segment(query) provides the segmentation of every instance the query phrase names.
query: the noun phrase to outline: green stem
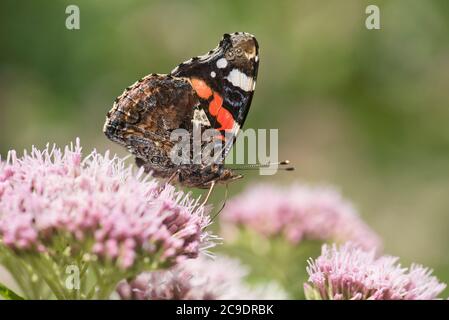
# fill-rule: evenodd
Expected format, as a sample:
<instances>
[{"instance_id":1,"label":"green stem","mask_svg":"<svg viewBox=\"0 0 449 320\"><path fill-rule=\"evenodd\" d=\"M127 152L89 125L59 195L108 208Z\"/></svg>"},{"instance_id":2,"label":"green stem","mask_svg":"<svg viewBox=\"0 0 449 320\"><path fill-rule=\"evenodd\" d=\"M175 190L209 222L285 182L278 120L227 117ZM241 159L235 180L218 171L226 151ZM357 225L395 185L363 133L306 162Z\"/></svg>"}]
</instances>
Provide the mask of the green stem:
<instances>
[{"instance_id":1,"label":"green stem","mask_svg":"<svg viewBox=\"0 0 449 320\"><path fill-rule=\"evenodd\" d=\"M64 289L59 282L57 277L55 277L54 273L53 268L46 263L45 265L41 265L44 261L42 257L38 257L30 256L29 261L31 265L37 273L45 282L50 288L57 299L67 299L65 294Z\"/></svg>"},{"instance_id":2,"label":"green stem","mask_svg":"<svg viewBox=\"0 0 449 320\"><path fill-rule=\"evenodd\" d=\"M12 290L8 288L4 285L0 283L0 296L8 300L24 300L24 298L23 298L17 294Z\"/></svg>"}]
</instances>

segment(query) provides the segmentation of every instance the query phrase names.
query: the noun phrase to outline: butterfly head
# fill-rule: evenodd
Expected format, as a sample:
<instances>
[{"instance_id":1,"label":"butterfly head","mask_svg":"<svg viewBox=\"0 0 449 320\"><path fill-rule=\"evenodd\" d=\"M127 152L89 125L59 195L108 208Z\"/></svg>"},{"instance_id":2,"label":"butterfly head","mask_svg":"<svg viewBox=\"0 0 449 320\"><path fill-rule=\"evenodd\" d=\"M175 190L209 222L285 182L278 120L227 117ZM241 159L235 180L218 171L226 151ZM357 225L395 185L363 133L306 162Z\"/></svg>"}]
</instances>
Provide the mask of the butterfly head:
<instances>
[{"instance_id":1,"label":"butterfly head","mask_svg":"<svg viewBox=\"0 0 449 320\"><path fill-rule=\"evenodd\" d=\"M209 188L212 181L214 181L220 184L227 184L233 181L243 178L243 175L237 174L232 170L227 168L225 168L223 164L211 164L211 165L207 167L204 171L205 172L210 172L210 177L214 177L208 181L205 182L202 186L202 188Z\"/></svg>"},{"instance_id":2,"label":"butterfly head","mask_svg":"<svg viewBox=\"0 0 449 320\"><path fill-rule=\"evenodd\" d=\"M219 45L222 51L221 63L217 59L217 67L223 66L225 67L237 68L248 73L253 73L257 69L258 59L258 44L256 39L252 34L241 32L237 32L232 34L224 34L223 38Z\"/></svg>"}]
</instances>

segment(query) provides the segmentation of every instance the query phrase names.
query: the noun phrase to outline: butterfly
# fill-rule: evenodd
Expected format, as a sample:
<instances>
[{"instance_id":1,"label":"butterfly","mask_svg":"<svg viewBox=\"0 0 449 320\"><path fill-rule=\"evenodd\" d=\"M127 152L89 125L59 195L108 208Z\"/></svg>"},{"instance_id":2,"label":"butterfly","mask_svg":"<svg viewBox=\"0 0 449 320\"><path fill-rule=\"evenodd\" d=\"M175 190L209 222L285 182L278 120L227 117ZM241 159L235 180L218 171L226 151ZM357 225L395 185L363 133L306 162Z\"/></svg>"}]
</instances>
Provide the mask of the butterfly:
<instances>
[{"instance_id":1,"label":"butterfly","mask_svg":"<svg viewBox=\"0 0 449 320\"><path fill-rule=\"evenodd\" d=\"M225 34L216 48L201 56L194 57L180 64L168 74L149 74L127 88L115 101L112 108L107 115L104 132L109 139L127 148L136 158L136 164L147 172L152 172L153 176L167 179L187 187L210 188L210 192L216 183L228 183L243 177L223 165L224 159L234 144L235 140L245 121L251 104L256 83L259 63L259 49L257 40L253 35L243 32L237 32L230 34ZM203 132L207 129L215 129L217 134L214 138L221 146L212 161L180 164L173 161L171 153L177 142L170 138L174 130L183 129L192 134L196 125ZM192 150L191 157L195 157Z\"/></svg>"}]
</instances>

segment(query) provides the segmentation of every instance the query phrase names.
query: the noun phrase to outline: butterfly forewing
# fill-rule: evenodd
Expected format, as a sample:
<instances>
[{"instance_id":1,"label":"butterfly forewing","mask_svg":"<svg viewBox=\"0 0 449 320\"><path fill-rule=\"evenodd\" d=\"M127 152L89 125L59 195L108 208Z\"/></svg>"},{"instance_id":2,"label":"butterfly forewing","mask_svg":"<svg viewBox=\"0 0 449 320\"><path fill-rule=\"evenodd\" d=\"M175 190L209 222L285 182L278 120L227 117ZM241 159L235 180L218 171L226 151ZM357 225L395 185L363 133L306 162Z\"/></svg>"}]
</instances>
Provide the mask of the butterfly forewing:
<instances>
[{"instance_id":1,"label":"butterfly forewing","mask_svg":"<svg viewBox=\"0 0 449 320\"><path fill-rule=\"evenodd\" d=\"M200 102L195 112L197 116L193 121L197 121L206 117L208 121L198 122L206 128L213 128L220 131L219 141L222 145L221 152L214 157L215 162L218 158L223 161L234 143L237 135L244 123L251 104L256 82L259 60L258 43L254 36L247 33L236 33L232 34L225 34L217 47L202 56L195 57L182 63L172 71L172 75L178 77L185 77L189 79L199 98Z\"/></svg>"}]
</instances>

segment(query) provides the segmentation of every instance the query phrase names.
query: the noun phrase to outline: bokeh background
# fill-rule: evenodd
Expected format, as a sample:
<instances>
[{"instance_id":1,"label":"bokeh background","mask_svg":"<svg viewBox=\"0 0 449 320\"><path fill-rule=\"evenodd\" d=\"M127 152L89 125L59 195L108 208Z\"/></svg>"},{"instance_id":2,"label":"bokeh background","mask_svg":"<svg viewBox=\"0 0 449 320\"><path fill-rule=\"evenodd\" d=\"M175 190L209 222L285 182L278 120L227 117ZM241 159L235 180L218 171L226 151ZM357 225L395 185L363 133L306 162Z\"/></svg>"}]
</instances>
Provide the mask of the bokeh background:
<instances>
[{"instance_id":1,"label":"bokeh background","mask_svg":"<svg viewBox=\"0 0 449 320\"><path fill-rule=\"evenodd\" d=\"M272 182L283 184L298 181L314 184L325 183L337 186L347 198L354 202L363 217L383 238L386 252L400 257L404 265L415 261L434 268L441 281L449 282L449 4L446 0L363 1L359 0L221 1L113 1L109 0L31 1L1 0L0 5L0 154L4 157L9 149L21 150L34 144L41 147L50 141L63 145L79 136L86 151L94 147L102 151L110 149L123 156L127 152L107 140L102 131L105 116L115 98L127 86L148 73L167 73L180 62L213 49L224 32L246 31L256 35L260 45L260 67L256 93L245 127L279 129L279 158L289 158L298 169L292 173L281 172L274 176L248 175L245 180L230 185L230 195L238 193L250 182ZM370 4L379 5L381 12L381 30L366 30L365 25L365 7ZM65 9L68 4L77 4L81 12L81 30L67 30ZM223 200L223 190L217 189L212 200L218 203Z\"/></svg>"}]
</instances>

